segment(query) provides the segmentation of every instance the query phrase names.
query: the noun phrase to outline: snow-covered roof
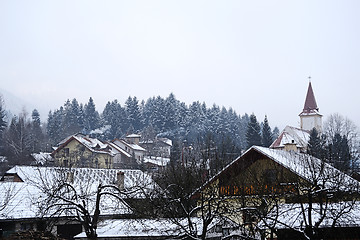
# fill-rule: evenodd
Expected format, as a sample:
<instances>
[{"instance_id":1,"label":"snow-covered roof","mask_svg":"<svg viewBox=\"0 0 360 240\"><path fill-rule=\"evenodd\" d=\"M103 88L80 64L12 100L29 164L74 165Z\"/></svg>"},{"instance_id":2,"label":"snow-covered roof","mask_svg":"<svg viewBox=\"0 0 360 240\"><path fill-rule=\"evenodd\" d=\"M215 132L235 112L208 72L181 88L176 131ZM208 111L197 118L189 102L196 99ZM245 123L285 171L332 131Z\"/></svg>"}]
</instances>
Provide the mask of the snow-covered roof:
<instances>
[{"instance_id":1,"label":"snow-covered roof","mask_svg":"<svg viewBox=\"0 0 360 240\"><path fill-rule=\"evenodd\" d=\"M145 162L143 163L149 163L159 166L164 167L170 162L170 158L157 157L149 156L145 156L143 161Z\"/></svg>"},{"instance_id":2,"label":"snow-covered roof","mask_svg":"<svg viewBox=\"0 0 360 240\"><path fill-rule=\"evenodd\" d=\"M293 172L304 179L310 182L316 181L320 184L325 184L325 187L332 188L336 186L340 187L349 188L359 187L359 182L348 175L340 171L329 164L319 159L307 154L290 151L286 151L277 149L273 149L262 147L254 146L253 149L263 154L279 164Z\"/></svg>"},{"instance_id":3,"label":"snow-covered roof","mask_svg":"<svg viewBox=\"0 0 360 240\"><path fill-rule=\"evenodd\" d=\"M170 146L172 146L172 140L171 140L167 138L158 138L158 140L159 140Z\"/></svg>"},{"instance_id":4,"label":"snow-covered roof","mask_svg":"<svg viewBox=\"0 0 360 240\"><path fill-rule=\"evenodd\" d=\"M129 143L126 141L122 139L116 139L112 141L114 142L113 143L119 146L117 143L121 143L127 146L133 150L136 151L144 151L145 153L146 149L145 149L140 146L136 144L133 144Z\"/></svg>"},{"instance_id":5,"label":"snow-covered roof","mask_svg":"<svg viewBox=\"0 0 360 240\"><path fill-rule=\"evenodd\" d=\"M175 237L184 236L186 232L190 232L187 226L187 219L176 219L172 220L168 219L114 219L110 220L107 220L99 224L97 234L99 238L139 238L143 239L147 238L166 237ZM193 226L198 235L202 234L203 222L201 218L192 217L190 221L194 224ZM208 227L208 229L213 228L220 220L215 218ZM83 232L80 234L75 236L75 239L86 238L86 234Z\"/></svg>"},{"instance_id":6,"label":"snow-covered roof","mask_svg":"<svg viewBox=\"0 0 360 240\"><path fill-rule=\"evenodd\" d=\"M250 152L255 151L270 159L294 173L298 176L307 181L321 185L325 188L331 189L352 191L359 191L360 183L356 180L348 175L340 171L329 164L319 159L307 154L291 151L286 151L278 149L273 149L257 146L253 146L239 157L229 164L226 167L204 184L202 188L207 186L207 185L220 177L224 172L232 167L237 161L243 161Z\"/></svg>"},{"instance_id":7,"label":"snow-covered roof","mask_svg":"<svg viewBox=\"0 0 360 240\"><path fill-rule=\"evenodd\" d=\"M308 131L293 127L289 126L286 126L277 139L271 144L270 148L282 148L287 144L291 144L295 143L297 147L302 148L306 148L307 145L310 137L310 133Z\"/></svg>"},{"instance_id":8,"label":"snow-covered roof","mask_svg":"<svg viewBox=\"0 0 360 240\"><path fill-rule=\"evenodd\" d=\"M146 149L145 149L140 146L136 144L129 144L128 142L128 144L133 150L140 151L146 151Z\"/></svg>"},{"instance_id":9,"label":"snow-covered roof","mask_svg":"<svg viewBox=\"0 0 360 240\"><path fill-rule=\"evenodd\" d=\"M66 138L58 144L60 146L54 150L53 154L58 151L65 147L67 144L73 140L77 141L84 146L89 150L92 152L96 153L107 154L113 156L114 156L114 152L111 152L111 149L108 148L108 144L104 143L101 141L95 138L91 138L82 134L78 133L78 134L73 135Z\"/></svg>"},{"instance_id":10,"label":"snow-covered roof","mask_svg":"<svg viewBox=\"0 0 360 240\"><path fill-rule=\"evenodd\" d=\"M141 138L141 135L135 134L129 134L131 135L127 135L126 138Z\"/></svg>"},{"instance_id":11,"label":"snow-covered roof","mask_svg":"<svg viewBox=\"0 0 360 240\"><path fill-rule=\"evenodd\" d=\"M41 153L32 153L31 155L35 160L35 164L38 165L43 165L47 162L52 161L53 159L51 155L51 153L39 152Z\"/></svg>"},{"instance_id":12,"label":"snow-covered roof","mask_svg":"<svg viewBox=\"0 0 360 240\"><path fill-rule=\"evenodd\" d=\"M312 204L311 218L313 223L318 222L324 215L325 217L319 226L320 228L331 227L335 219L335 227L360 227L360 202L353 202L343 201L345 202L329 203L326 207L323 203L322 211L324 212L320 214L321 210L320 206L317 202ZM268 216L259 223L260 228L267 228L264 226L268 225L273 226L277 229L285 229L290 228L299 230L300 229L304 229L305 225L304 224L308 219L309 204L304 204L296 203L292 204L288 203L286 204L280 204L279 207L275 207L268 215ZM303 206L304 210L301 210Z\"/></svg>"},{"instance_id":13,"label":"snow-covered roof","mask_svg":"<svg viewBox=\"0 0 360 240\"><path fill-rule=\"evenodd\" d=\"M28 184L20 182L0 182L0 219L10 219L33 218L40 217L39 209L35 203L41 194L41 191L37 188Z\"/></svg>"},{"instance_id":14,"label":"snow-covered roof","mask_svg":"<svg viewBox=\"0 0 360 240\"><path fill-rule=\"evenodd\" d=\"M56 207L45 212L44 210L47 206L45 204L47 196L39 185L33 183L19 182L0 182L0 220L19 219L31 219L36 218L49 217L57 211ZM109 195L102 196L100 208L101 210L101 215L117 215L130 214L131 210L126 203L115 198ZM96 196L93 188L87 188L87 193L90 200L88 203L88 211L93 212L95 208L95 198ZM60 213L56 216L60 217L65 216L75 216L75 212L70 210L69 211ZM77 190L80 194L84 194L85 191Z\"/></svg>"},{"instance_id":15,"label":"snow-covered roof","mask_svg":"<svg viewBox=\"0 0 360 240\"><path fill-rule=\"evenodd\" d=\"M55 167L16 166L6 172L6 174L17 174L24 182L0 182L0 219L11 219L32 218L48 216L52 213L47 211L47 215L43 215L42 210L46 196L43 190L47 187L55 186L59 180L66 180L71 176L72 180L69 180L72 186L82 195L89 196L88 206L90 211L94 210L95 199L97 188L100 183L103 185L117 185L117 176L118 172L124 172L124 191L132 192L128 195L122 195L125 200L126 197L137 198L145 198L142 189L146 191L158 186L156 184L149 175L139 170L119 169L107 169L77 168L67 169ZM110 195L103 195L101 202L101 215L126 214L132 213L126 203ZM64 212L63 215L67 215L75 214L74 212ZM135 187L142 191L134 191Z\"/></svg>"},{"instance_id":16,"label":"snow-covered roof","mask_svg":"<svg viewBox=\"0 0 360 240\"><path fill-rule=\"evenodd\" d=\"M159 237L168 236L168 237L180 235L180 227L169 220L163 219L119 219L115 220L108 220L101 223L98 228L97 233L99 238L123 237L121 238L130 237L143 237L141 238L150 237ZM75 236L75 239L82 238L86 238L85 231L80 234Z\"/></svg>"},{"instance_id":17,"label":"snow-covered roof","mask_svg":"<svg viewBox=\"0 0 360 240\"><path fill-rule=\"evenodd\" d=\"M24 166L15 166L5 173L16 173L24 182L29 183L41 183L45 179L51 181L56 178L64 176L66 177L68 172L71 172L73 175L73 180L74 184L80 184L84 182L96 184L100 183L105 184L117 184L117 172L124 172L124 185L125 189L130 189L136 187L151 188L157 186L153 180L150 175L140 170L134 169L108 169L86 168L70 168L72 169L57 167L46 167Z\"/></svg>"},{"instance_id":18,"label":"snow-covered roof","mask_svg":"<svg viewBox=\"0 0 360 240\"><path fill-rule=\"evenodd\" d=\"M108 142L108 143L112 149L111 151L115 154L116 154L116 152L120 153L126 156L126 157L130 157L128 158L132 157L131 154L130 154L121 148L117 145L111 142Z\"/></svg>"}]
</instances>

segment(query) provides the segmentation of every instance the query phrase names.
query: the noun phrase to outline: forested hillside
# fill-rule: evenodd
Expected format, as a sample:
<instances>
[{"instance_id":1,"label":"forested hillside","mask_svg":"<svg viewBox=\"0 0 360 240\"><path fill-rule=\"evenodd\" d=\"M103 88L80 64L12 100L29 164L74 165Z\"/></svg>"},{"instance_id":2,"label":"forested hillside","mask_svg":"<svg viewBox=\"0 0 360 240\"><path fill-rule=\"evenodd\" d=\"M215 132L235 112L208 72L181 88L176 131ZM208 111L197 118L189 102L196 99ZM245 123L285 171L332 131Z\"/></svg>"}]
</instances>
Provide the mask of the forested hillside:
<instances>
[{"instance_id":1,"label":"forested hillside","mask_svg":"<svg viewBox=\"0 0 360 240\"><path fill-rule=\"evenodd\" d=\"M254 114L249 114L240 115L231 108L220 107L216 105L210 106L196 101L189 105L176 99L172 93L167 98L153 97L141 102L135 97L129 97L123 105L116 100L108 102L102 112L97 112L95 103L91 97L86 104L77 102L76 98L66 101L63 106L50 111L46 122L40 124L38 111L32 111L31 117L23 113L16 116L2 128L3 136L1 154L18 161L33 152L46 151L51 151L51 147L70 135L80 132L104 140L111 140L124 137L128 134L137 133L142 135L142 140L153 139L157 136L170 138L173 142L173 158L179 158L179 153L184 146L196 148L198 153L203 153L206 149L219 158L232 159L240 154L241 150L245 150L249 144L268 145L278 132L277 128L272 131L265 115L263 123L259 123Z\"/></svg>"},{"instance_id":2,"label":"forested hillside","mask_svg":"<svg viewBox=\"0 0 360 240\"><path fill-rule=\"evenodd\" d=\"M72 100L67 100L63 106L49 113L47 128L47 132L52 143L57 143L65 137L76 132L80 132L94 136L104 140L109 140L123 137L127 134L136 133L141 133L144 139L148 138L152 138L157 135L174 139L186 140L191 143L202 139L210 133L216 142L223 138L229 137L237 147L244 149L247 145L246 137L246 133L250 117L248 114L240 115L235 112L232 108L228 109L214 105L209 107L204 103L194 102L188 106L183 102L178 101L172 93L167 98L157 97L153 97L141 102L135 97L129 97L123 106L116 100L107 103L102 113L98 113L95 108L95 104L92 98L84 105L79 103L75 98Z\"/></svg>"}]
</instances>

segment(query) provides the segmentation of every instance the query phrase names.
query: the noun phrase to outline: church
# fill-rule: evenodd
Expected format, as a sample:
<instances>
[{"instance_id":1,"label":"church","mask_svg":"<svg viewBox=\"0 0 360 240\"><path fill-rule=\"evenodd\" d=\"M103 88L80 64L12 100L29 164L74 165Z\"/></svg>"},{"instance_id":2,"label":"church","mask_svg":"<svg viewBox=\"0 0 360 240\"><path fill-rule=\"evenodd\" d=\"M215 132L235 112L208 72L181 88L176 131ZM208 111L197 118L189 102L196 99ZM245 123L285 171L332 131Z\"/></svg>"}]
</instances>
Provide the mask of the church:
<instances>
[{"instance_id":1,"label":"church","mask_svg":"<svg viewBox=\"0 0 360 240\"><path fill-rule=\"evenodd\" d=\"M286 126L275 141L271 144L270 148L275 149L291 150L299 152L306 152L307 144L310 136L310 132L314 127L318 132L322 132L322 116L319 112L319 109L316 102L314 92L312 88L311 81L309 81L307 93L303 110L299 115L300 119L300 127Z\"/></svg>"}]
</instances>

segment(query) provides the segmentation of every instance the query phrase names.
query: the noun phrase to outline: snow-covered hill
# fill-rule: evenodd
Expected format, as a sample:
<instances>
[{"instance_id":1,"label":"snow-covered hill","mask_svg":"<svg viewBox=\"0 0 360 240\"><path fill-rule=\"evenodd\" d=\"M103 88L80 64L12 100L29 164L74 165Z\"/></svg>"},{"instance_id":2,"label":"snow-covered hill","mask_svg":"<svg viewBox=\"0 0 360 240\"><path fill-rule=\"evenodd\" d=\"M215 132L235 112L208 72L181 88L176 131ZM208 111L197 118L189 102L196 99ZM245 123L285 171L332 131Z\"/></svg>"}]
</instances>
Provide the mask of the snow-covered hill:
<instances>
[{"instance_id":1,"label":"snow-covered hill","mask_svg":"<svg viewBox=\"0 0 360 240\"><path fill-rule=\"evenodd\" d=\"M5 110L9 119L10 119L15 115L20 115L18 114L24 111L24 110L30 114L33 109L36 108L32 103L26 101L20 97L16 96L10 92L6 90L2 89L0 89L0 94L3 100Z\"/></svg>"}]
</instances>

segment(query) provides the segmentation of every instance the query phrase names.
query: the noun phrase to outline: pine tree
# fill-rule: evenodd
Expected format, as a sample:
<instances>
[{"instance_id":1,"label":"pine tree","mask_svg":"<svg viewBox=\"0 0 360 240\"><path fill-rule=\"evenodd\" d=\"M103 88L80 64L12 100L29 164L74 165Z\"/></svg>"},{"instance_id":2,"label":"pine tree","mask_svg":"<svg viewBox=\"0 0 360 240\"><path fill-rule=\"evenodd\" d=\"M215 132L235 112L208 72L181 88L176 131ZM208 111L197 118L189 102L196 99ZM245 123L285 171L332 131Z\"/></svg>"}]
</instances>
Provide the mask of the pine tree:
<instances>
[{"instance_id":1,"label":"pine tree","mask_svg":"<svg viewBox=\"0 0 360 240\"><path fill-rule=\"evenodd\" d=\"M5 129L7 125L6 119L6 115L4 107L4 105L1 95L0 96L0 137L1 135Z\"/></svg>"},{"instance_id":2,"label":"pine tree","mask_svg":"<svg viewBox=\"0 0 360 240\"><path fill-rule=\"evenodd\" d=\"M129 127L131 124L135 131L137 131L141 129L141 123L142 121L137 98L135 97L131 98L129 95L129 97L125 103L126 107L126 111L129 124Z\"/></svg>"},{"instance_id":3,"label":"pine tree","mask_svg":"<svg viewBox=\"0 0 360 240\"><path fill-rule=\"evenodd\" d=\"M7 126L6 115L4 107L4 104L1 95L0 96L0 154L4 153L3 152L4 147L5 147L3 138L3 134Z\"/></svg>"},{"instance_id":4,"label":"pine tree","mask_svg":"<svg viewBox=\"0 0 360 240\"><path fill-rule=\"evenodd\" d=\"M59 110L55 110L53 114L50 110L48 117L47 132L47 133L50 139L50 143L53 144L55 144L59 142L66 137L68 137L66 135L59 126L62 126L64 112L62 107L61 106Z\"/></svg>"},{"instance_id":5,"label":"pine tree","mask_svg":"<svg viewBox=\"0 0 360 240\"><path fill-rule=\"evenodd\" d=\"M343 171L347 171L350 170L350 159L351 161L350 148L346 136L342 136L338 133L336 133L333 138L332 142L329 146L330 156L330 162L337 168Z\"/></svg>"},{"instance_id":6,"label":"pine tree","mask_svg":"<svg viewBox=\"0 0 360 240\"><path fill-rule=\"evenodd\" d=\"M261 146L261 136L260 132L261 132L260 126L258 122L254 113L250 115L250 120L248 124L246 135L247 144L247 148L249 148L254 145L259 146Z\"/></svg>"},{"instance_id":7,"label":"pine tree","mask_svg":"<svg viewBox=\"0 0 360 240\"><path fill-rule=\"evenodd\" d=\"M248 114L245 113L244 115L240 117L239 122L239 133L240 145L242 149L246 149L248 145L247 142L247 137L246 137L249 121L250 123L250 118Z\"/></svg>"},{"instance_id":8,"label":"pine tree","mask_svg":"<svg viewBox=\"0 0 360 240\"><path fill-rule=\"evenodd\" d=\"M327 156L327 149L325 137L324 135L320 135L316 129L317 128L313 128L310 133L310 135L307 147L307 153L317 158L324 160L326 160Z\"/></svg>"},{"instance_id":9,"label":"pine tree","mask_svg":"<svg viewBox=\"0 0 360 240\"><path fill-rule=\"evenodd\" d=\"M166 121L164 112L165 106L165 99L159 96L154 99L154 100L152 108L153 112L151 115L151 124L160 132L164 132L165 130L165 123Z\"/></svg>"},{"instance_id":10,"label":"pine tree","mask_svg":"<svg viewBox=\"0 0 360 240\"><path fill-rule=\"evenodd\" d=\"M277 128L279 127L274 127L274 128L272 132L273 139L277 139L280 133L279 129Z\"/></svg>"},{"instance_id":11,"label":"pine tree","mask_svg":"<svg viewBox=\"0 0 360 240\"><path fill-rule=\"evenodd\" d=\"M70 103L70 100L67 100L64 105L64 116L62 122L62 127L65 135L72 135L77 133L81 131L83 127L81 122L79 120L81 115L80 112L80 107L76 99L74 98Z\"/></svg>"},{"instance_id":12,"label":"pine tree","mask_svg":"<svg viewBox=\"0 0 360 240\"><path fill-rule=\"evenodd\" d=\"M109 125L111 126L109 131L107 135L106 136L107 139L112 139L121 137L125 131L124 127L126 126L126 116L125 109L119 104L117 100L113 100L115 101L109 102L107 103L102 114L103 120L105 125Z\"/></svg>"},{"instance_id":13,"label":"pine tree","mask_svg":"<svg viewBox=\"0 0 360 240\"><path fill-rule=\"evenodd\" d=\"M167 131L173 130L179 126L177 126L178 118L177 110L178 108L178 102L175 97L173 93L171 93L165 101L164 104L165 109L164 110L164 117L165 119L164 130Z\"/></svg>"},{"instance_id":14,"label":"pine tree","mask_svg":"<svg viewBox=\"0 0 360 240\"><path fill-rule=\"evenodd\" d=\"M272 144L273 140L271 129L268 122L267 116L265 114L264 124L263 122L262 129L262 146L267 147L268 147Z\"/></svg>"},{"instance_id":15,"label":"pine tree","mask_svg":"<svg viewBox=\"0 0 360 240\"><path fill-rule=\"evenodd\" d=\"M94 130L100 127L100 118L99 114L96 110L94 101L93 101L92 97L90 97L89 102L85 105L84 114L84 129L86 133L88 133L92 130Z\"/></svg>"},{"instance_id":16,"label":"pine tree","mask_svg":"<svg viewBox=\"0 0 360 240\"><path fill-rule=\"evenodd\" d=\"M44 135L42 131L41 124L40 115L36 108L32 112L32 117L30 133L31 137L31 152L33 153L38 152L42 149L44 142Z\"/></svg>"}]
</instances>

